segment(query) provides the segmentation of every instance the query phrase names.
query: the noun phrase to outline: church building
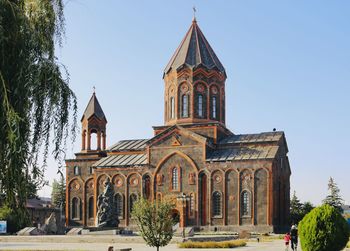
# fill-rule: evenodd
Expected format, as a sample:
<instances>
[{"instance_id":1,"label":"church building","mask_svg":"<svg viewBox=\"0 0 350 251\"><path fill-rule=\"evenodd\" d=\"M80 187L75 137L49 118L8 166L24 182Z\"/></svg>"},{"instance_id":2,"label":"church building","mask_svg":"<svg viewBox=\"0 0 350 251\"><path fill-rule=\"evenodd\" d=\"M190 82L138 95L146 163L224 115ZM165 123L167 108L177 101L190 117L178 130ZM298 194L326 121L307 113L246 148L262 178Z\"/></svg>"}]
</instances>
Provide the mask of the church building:
<instances>
[{"instance_id":1,"label":"church building","mask_svg":"<svg viewBox=\"0 0 350 251\"><path fill-rule=\"evenodd\" d=\"M132 228L136 225L131 218L132 206L138 198L143 197L153 201L160 201L166 198L172 199L175 204L172 215L179 218L180 227L192 226L198 229L211 229L239 231L243 230L264 232L273 231L288 224L290 200L290 179L291 171L287 155L288 149L284 132L276 131L248 134L236 134L225 126L225 106L226 100L225 91L226 71L194 19L188 31L163 72L164 86L164 125L153 127L154 137L146 139L122 140L106 148L106 129L107 119L94 92L81 119L82 129L82 140L81 151L75 154L75 159L66 159L66 226L94 226L97 212L97 198L103 190L104 182L108 177L113 185L115 196L115 208L120 222L119 227ZM91 149L91 137L96 137L97 149Z\"/></svg>"}]
</instances>

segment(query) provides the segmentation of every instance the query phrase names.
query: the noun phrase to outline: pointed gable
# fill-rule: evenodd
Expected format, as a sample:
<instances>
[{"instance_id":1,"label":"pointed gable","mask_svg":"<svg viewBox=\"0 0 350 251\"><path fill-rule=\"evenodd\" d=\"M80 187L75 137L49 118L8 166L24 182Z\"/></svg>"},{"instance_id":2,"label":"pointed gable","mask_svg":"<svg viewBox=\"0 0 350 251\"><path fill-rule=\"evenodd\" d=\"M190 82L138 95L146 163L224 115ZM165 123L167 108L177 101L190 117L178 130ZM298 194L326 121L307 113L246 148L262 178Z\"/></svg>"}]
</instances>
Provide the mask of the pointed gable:
<instances>
[{"instance_id":1,"label":"pointed gable","mask_svg":"<svg viewBox=\"0 0 350 251\"><path fill-rule=\"evenodd\" d=\"M81 122L84 118L87 119L88 119L94 115L95 116L99 119L104 120L106 120L106 118L102 109L97 99L95 91L90 99L88 104L86 108L82 117Z\"/></svg>"},{"instance_id":2,"label":"pointed gable","mask_svg":"<svg viewBox=\"0 0 350 251\"><path fill-rule=\"evenodd\" d=\"M199 27L196 20L194 19L190 28L169 62L164 71L165 74L169 72L171 69L175 69L175 70L184 65L186 65L189 67L194 68L201 65L209 69L216 69L225 75L225 70L223 66L216 55L214 51L209 44Z\"/></svg>"}]
</instances>

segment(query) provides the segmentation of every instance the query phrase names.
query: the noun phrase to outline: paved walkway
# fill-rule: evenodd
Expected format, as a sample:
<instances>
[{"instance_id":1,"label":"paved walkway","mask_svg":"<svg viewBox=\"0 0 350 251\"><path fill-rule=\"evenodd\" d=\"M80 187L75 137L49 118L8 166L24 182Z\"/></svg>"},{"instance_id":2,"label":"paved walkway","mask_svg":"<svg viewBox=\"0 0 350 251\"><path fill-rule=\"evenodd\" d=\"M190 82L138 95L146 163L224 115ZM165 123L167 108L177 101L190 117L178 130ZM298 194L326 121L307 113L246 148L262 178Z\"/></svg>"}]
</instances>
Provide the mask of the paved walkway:
<instances>
[{"instance_id":1,"label":"paved walkway","mask_svg":"<svg viewBox=\"0 0 350 251\"><path fill-rule=\"evenodd\" d=\"M140 243L123 243L119 244L97 243L57 243L23 242L2 242L0 245L0 250L75 250L88 251L107 250L108 246L112 245L116 248L132 248L133 251L154 251L155 249ZM259 243L253 242L248 242L248 245L245 247L236 248L235 250L240 251L249 251L253 250L270 251L284 251L283 241L273 241L271 242L263 242ZM178 248L176 244L169 244L169 245L159 249L162 251L178 251L201 250L213 250L211 249L182 249ZM224 251L233 249L217 249Z\"/></svg>"},{"instance_id":2,"label":"paved walkway","mask_svg":"<svg viewBox=\"0 0 350 251\"><path fill-rule=\"evenodd\" d=\"M108 246L113 246L116 248L132 248L132 251L153 251L157 249L149 247L147 245L140 243L122 243L118 244L114 243L113 244L103 243L59 243L27 242L0 242L0 250L64 250L68 251L72 250L79 251L107 251ZM234 249L216 249L219 251L230 251L234 250L241 251L251 251L255 250L260 251L285 251L283 240L275 240L270 242L248 242L247 247L241 247ZM177 244L169 244L169 245L160 249L160 251L187 251L194 250L209 251L214 249L183 249L177 248ZM299 247L298 251L301 251L301 248ZM350 248L345 250L350 251Z\"/></svg>"}]
</instances>

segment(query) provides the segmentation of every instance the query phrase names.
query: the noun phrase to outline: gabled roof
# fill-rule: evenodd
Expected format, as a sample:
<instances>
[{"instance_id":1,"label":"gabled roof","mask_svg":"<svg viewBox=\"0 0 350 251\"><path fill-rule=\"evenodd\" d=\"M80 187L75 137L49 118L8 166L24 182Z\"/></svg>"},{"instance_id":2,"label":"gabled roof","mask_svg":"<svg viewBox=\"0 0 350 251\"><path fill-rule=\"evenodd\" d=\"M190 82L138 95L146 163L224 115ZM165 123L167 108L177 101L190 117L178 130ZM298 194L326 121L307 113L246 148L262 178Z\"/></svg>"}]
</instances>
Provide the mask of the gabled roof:
<instances>
[{"instance_id":1,"label":"gabled roof","mask_svg":"<svg viewBox=\"0 0 350 251\"><path fill-rule=\"evenodd\" d=\"M145 150L147 141L149 141L149 139L137 139L133 140L122 140L113 145L106 150L113 151L140 151Z\"/></svg>"},{"instance_id":2,"label":"gabled roof","mask_svg":"<svg viewBox=\"0 0 350 251\"><path fill-rule=\"evenodd\" d=\"M81 120L85 119L84 118L88 119L92 116L94 115L98 118L102 120L106 120L106 118L102 109L97 99L95 91L90 99L88 104L85 110Z\"/></svg>"},{"instance_id":3,"label":"gabled roof","mask_svg":"<svg viewBox=\"0 0 350 251\"><path fill-rule=\"evenodd\" d=\"M185 65L191 68L194 68L201 65L209 69L216 69L226 75L225 70L223 66L216 55L214 51L209 44L199 27L196 20L194 19L191 26L177 49L163 72L166 74L172 69L177 69L182 66Z\"/></svg>"}]
</instances>

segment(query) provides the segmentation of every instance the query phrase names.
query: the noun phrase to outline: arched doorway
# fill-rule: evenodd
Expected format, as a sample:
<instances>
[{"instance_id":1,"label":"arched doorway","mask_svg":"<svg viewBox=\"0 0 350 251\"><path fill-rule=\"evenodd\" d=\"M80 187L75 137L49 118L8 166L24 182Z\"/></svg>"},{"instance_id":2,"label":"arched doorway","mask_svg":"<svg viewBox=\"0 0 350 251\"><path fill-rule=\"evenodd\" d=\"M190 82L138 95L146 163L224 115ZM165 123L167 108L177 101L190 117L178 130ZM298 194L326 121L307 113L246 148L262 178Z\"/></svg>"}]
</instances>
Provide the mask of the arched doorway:
<instances>
[{"instance_id":1,"label":"arched doorway","mask_svg":"<svg viewBox=\"0 0 350 251\"><path fill-rule=\"evenodd\" d=\"M180 214L178 210L176 209L172 209L171 214L172 218L177 225L180 221Z\"/></svg>"},{"instance_id":2,"label":"arched doorway","mask_svg":"<svg viewBox=\"0 0 350 251\"><path fill-rule=\"evenodd\" d=\"M207 176L205 173L201 173L199 176L199 216L200 224L202 225L206 225L207 223L207 183L208 181Z\"/></svg>"}]
</instances>

